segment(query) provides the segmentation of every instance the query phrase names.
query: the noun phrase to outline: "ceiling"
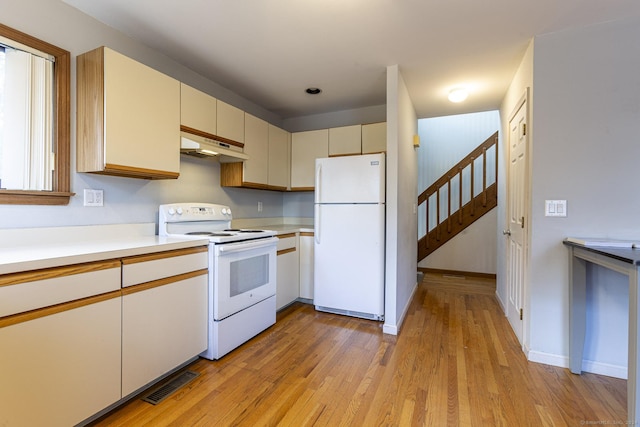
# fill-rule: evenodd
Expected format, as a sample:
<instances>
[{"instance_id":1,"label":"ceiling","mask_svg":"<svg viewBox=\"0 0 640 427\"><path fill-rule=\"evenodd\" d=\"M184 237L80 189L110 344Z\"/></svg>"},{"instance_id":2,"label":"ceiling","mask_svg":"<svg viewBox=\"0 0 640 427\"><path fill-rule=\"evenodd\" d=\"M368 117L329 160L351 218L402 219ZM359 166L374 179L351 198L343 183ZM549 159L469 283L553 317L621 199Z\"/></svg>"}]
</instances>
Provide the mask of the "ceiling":
<instances>
[{"instance_id":1,"label":"ceiling","mask_svg":"<svg viewBox=\"0 0 640 427\"><path fill-rule=\"evenodd\" d=\"M140 0L62 0L102 22L123 32L237 94L285 119L322 113L380 105L386 103L386 66L398 64L419 118L433 117L498 109L528 45L533 36L579 26L640 15L640 3L636 0L248 0L188 0L174 1ZM445 99L451 87L465 85L470 91L468 99L459 105ZM304 92L309 86L323 89L319 95L309 95Z\"/></svg>"}]
</instances>

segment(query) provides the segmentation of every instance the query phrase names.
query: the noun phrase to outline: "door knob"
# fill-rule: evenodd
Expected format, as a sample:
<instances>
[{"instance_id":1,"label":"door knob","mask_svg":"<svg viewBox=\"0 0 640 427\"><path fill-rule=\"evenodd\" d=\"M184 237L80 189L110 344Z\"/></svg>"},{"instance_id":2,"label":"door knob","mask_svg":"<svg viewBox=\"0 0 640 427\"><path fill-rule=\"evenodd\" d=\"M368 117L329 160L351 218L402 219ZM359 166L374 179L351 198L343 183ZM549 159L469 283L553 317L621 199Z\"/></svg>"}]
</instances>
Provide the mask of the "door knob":
<instances>
[{"instance_id":1,"label":"door knob","mask_svg":"<svg viewBox=\"0 0 640 427\"><path fill-rule=\"evenodd\" d=\"M503 235L511 236L511 231L507 229L508 230L503 230Z\"/></svg>"}]
</instances>

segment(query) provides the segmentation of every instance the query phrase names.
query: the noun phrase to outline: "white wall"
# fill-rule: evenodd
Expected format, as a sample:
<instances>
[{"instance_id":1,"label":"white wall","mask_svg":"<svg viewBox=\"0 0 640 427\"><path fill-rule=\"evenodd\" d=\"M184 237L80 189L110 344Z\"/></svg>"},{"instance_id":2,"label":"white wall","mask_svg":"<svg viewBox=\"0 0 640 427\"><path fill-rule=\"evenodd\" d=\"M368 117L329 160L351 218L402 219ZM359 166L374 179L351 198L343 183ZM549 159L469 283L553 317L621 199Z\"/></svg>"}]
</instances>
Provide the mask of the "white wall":
<instances>
[{"instance_id":1,"label":"white wall","mask_svg":"<svg viewBox=\"0 0 640 427\"><path fill-rule=\"evenodd\" d=\"M489 274L496 274L496 229L498 208L494 208L427 257L418 263L418 267L425 268Z\"/></svg>"},{"instance_id":2,"label":"white wall","mask_svg":"<svg viewBox=\"0 0 640 427\"><path fill-rule=\"evenodd\" d=\"M533 93L536 101L532 103L532 157L531 218L528 290L530 327L528 341L529 359L566 366L569 348L568 254L561 241L568 236L627 238L640 239L638 217L640 202L635 174L640 154L636 125L640 122L640 36L640 21L636 18L595 25L536 37L533 58ZM593 275L599 279L589 306L587 323L589 328L585 357L588 370L616 376L625 371L627 350L626 307L627 282L623 276L594 267ZM544 199L567 199L569 215L565 218L544 217Z\"/></svg>"},{"instance_id":3,"label":"white wall","mask_svg":"<svg viewBox=\"0 0 640 427\"><path fill-rule=\"evenodd\" d=\"M184 67L169 58L134 41L123 34L102 24L70 7L61 1L39 0L0 0L1 22L13 28L27 33L70 51L72 55L71 107L72 121L71 159L72 167L71 181L72 191L76 193L68 206L16 206L0 205L0 228L13 228L118 223L156 222L157 204L181 201L211 202L229 204L233 209L234 217L281 217L283 209L283 197L282 193L245 189L221 189L219 185L219 163L182 156L181 162L181 175L178 180L166 181L153 181L75 173L75 57L83 52L106 45L175 78L200 89L255 115L280 126L281 122L278 117ZM82 194L84 188L104 189L105 207L82 207ZM257 213L257 200L263 201L263 212Z\"/></svg>"},{"instance_id":4,"label":"white wall","mask_svg":"<svg viewBox=\"0 0 640 427\"><path fill-rule=\"evenodd\" d=\"M290 132L295 132L320 129L324 129L334 127L381 122L386 121L386 105L380 105L365 108L337 111L328 113L285 119L282 126Z\"/></svg>"},{"instance_id":5,"label":"white wall","mask_svg":"<svg viewBox=\"0 0 640 427\"><path fill-rule=\"evenodd\" d=\"M413 136L417 134L417 116L399 69L397 65L387 67L387 201L386 260L385 321L383 329L386 333L397 334L404 318L412 296L417 286L416 276L417 270L417 247L416 243L417 227L416 205L417 199L417 155L413 145Z\"/></svg>"}]
</instances>

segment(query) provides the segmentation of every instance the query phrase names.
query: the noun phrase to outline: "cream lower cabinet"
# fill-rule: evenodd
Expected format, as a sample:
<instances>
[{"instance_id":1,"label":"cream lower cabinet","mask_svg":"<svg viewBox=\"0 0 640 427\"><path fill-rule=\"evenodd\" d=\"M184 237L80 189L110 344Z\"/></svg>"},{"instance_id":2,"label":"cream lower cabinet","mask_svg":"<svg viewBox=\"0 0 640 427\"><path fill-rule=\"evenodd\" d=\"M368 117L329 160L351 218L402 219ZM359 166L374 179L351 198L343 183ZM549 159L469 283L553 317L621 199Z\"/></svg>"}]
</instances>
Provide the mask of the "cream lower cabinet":
<instances>
[{"instance_id":1,"label":"cream lower cabinet","mask_svg":"<svg viewBox=\"0 0 640 427\"><path fill-rule=\"evenodd\" d=\"M147 255L123 260L122 332L122 396L125 397L171 371L183 363L198 355L207 348L207 261L207 252L206 247Z\"/></svg>"},{"instance_id":2,"label":"cream lower cabinet","mask_svg":"<svg viewBox=\"0 0 640 427\"><path fill-rule=\"evenodd\" d=\"M0 310L0 426L68 426L75 425L121 399L121 321L120 262L86 264L0 276L0 300L3 304ZM59 303L61 298L70 302ZM87 297L87 293L100 293Z\"/></svg>"},{"instance_id":3,"label":"cream lower cabinet","mask_svg":"<svg viewBox=\"0 0 640 427\"><path fill-rule=\"evenodd\" d=\"M299 285L299 294L300 298L313 300L314 296L314 232L301 232L299 239L300 258Z\"/></svg>"},{"instance_id":4,"label":"cream lower cabinet","mask_svg":"<svg viewBox=\"0 0 640 427\"><path fill-rule=\"evenodd\" d=\"M299 254L297 248L297 237L296 233L290 233L277 236L279 238L277 254L277 275L276 298L276 309L278 310L290 304L298 298L299 294Z\"/></svg>"},{"instance_id":5,"label":"cream lower cabinet","mask_svg":"<svg viewBox=\"0 0 640 427\"><path fill-rule=\"evenodd\" d=\"M77 171L151 179L174 179L179 176L180 158L180 82L108 48L102 47L77 56Z\"/></svg>"}]
</instances>

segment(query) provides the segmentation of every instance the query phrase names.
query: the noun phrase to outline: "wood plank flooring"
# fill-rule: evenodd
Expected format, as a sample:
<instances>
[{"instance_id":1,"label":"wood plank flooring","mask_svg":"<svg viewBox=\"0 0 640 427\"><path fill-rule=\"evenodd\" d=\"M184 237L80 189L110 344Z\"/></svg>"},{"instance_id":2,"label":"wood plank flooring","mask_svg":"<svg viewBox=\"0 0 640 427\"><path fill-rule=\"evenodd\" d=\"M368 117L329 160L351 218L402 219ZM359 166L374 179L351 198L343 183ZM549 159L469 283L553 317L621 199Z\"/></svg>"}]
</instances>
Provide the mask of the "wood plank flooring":
<instances>
[{"instance_id":1,"label":"wood plank flooring","mask_svg":"<svg viewBox=\"0 0 640 427\"><path fill-rule=\"evenodd\" d=\"M577 426L586 424L623 423L626 418L626 381L592 374L574 375L566 369L528 362L495 299L495 282L487 279L426 274L415 295L398 337L384 335L379 322L317 312L309 305L296 303L279 313L277 324L219 361L198 360L188 368L200 372L199 377L156 406L136 399L95 423L99 426L466 426Z\"/></svg>"}]
</instances>

